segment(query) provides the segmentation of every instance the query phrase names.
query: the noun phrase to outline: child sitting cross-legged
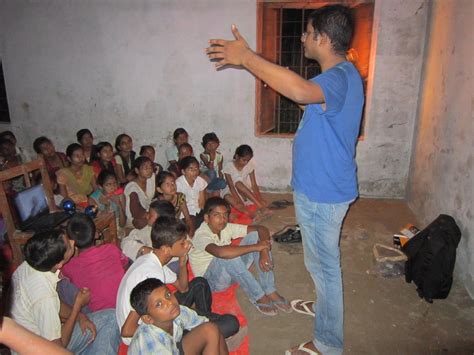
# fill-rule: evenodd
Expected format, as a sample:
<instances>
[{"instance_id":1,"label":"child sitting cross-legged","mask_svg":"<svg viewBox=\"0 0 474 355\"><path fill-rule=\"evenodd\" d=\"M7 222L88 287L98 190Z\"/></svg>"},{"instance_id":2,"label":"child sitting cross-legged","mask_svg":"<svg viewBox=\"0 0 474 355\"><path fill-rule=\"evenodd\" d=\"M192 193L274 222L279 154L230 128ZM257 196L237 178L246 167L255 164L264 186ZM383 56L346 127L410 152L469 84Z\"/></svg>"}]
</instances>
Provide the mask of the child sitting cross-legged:
<instances>
[{"instance_id":1,"label":"child sitting cross-legged","mask_svg":"<svg viewBox=\"0 0 474 355\"><path fill-rule=\"evenodd\" d=\"M233 283L239 283L251 301L261 313L271 316L276 315L278 310L290 313L291 308L288 302L276 291L274 278L272 257L270 252L271 246L269 231L265 226L251 226L228 223L230 207L223 198L214 197L207 200L204 209L204 222L196 232L193 240L194 248L190 254L190 262L195 275L202 276L207 279L213 292L225 290ZM254 262L258 273L258 282L248 269ZM232 240L243 236L240 245L231 245Z\"/></svg>"},{"instance_id":2,"label":"child sitting cross-legged","mask_svg":"<svg viewBox=\"0 0 474 355\"><path fill-rule=\"evenodd\" d=\"M239 323L235 316L229 315L218 315L211 312L212 297L209 285L203 277L197 277L188 282L187 259L188 253L192 245L187 236L186 224L173 217L166 217L162 216L152 225L151 236L153 251L138 258L130 267L121 281L117 297L116 317L119 327L122 331L122 341L128 345L137 327L140 316L132 308L130 302L130 295L134 287L143 280L150 278L156 278L167 284L173 285L177 290L175 296L180 304L189 307L193 305L197 313L208 318L218 326L222 334L226 337L233 335L239 331ZM169 268L168 264L174 257L178 257L179 268L178 275ZM129 315L132 319L131 324L135 324L135 329L124 333L123 326Z\"/></svg>"},{"instance_id":3,"label":"child sitting cross-legged","mask_svg":"<svg viewBox=\"0 0 474 355\"><path fill-rule=\"evenodd\" d=\"M128 354L217 354L228 354L227 346L223 336L216 325L209 321L206 317L200 316L194 311L184 306L179 305L178 301L161 280L150 278L141 282L134 287L130 296L130 301L133 308L140 316L143 323L139 327L134 336L128 349ZM128 319L123 328L125 332L128 324ZM188 331L183 335L184 330Z\"/></svg>"}]
</instances>

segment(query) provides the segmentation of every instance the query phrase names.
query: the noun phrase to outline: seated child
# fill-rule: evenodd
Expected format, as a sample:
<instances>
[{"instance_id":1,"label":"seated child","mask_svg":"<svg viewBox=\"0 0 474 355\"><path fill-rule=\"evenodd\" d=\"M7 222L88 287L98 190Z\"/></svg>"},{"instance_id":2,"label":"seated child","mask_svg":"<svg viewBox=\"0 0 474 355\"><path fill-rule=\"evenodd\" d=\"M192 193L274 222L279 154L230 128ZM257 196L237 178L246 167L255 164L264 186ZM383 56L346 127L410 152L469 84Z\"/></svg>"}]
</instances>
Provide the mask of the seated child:
<instances>
[{"instance_id":1,"label":"seated child","mask_svg":"<svg viewBox=\"0 0 474 355\"><path fill-rule=\"evenodd\" d=\"M126 209L127 225L140 229L147 225L147 215L150 204L156 194L155 185L155 179L152 162L148 157L140 156L134 162L134 179L126 185L124 192L126 200Z\"/></svg>"},{"instance_id":2,"label":"seated child","mask_svg":"<svg viewBox=\"0 0 474 355\"><path fill-rule=\"evenodd\" d=\"M194 156L193 150L192 146L188 143L182 143L178 148L178 161L174 163L170 164L169 168L168 166L168 171L172 173L175 177L176 178L180 177L182 174L180 167L180 162L186 157L190 156Z\"/></svg>"},{"instance_id":3,"label":"seated child","mask_svg":"<svg viewBox=\"0 0 474 355\"><path fill-rule=\"evenodd\" d=\"M0 138L5 138L10 140L13 145L15 149L16 155L18 155L21 159L22 163L25 163L32 160L30 154L23 148L18 146L16 137L12 131L7 130L0 133Z\"/></svg>"},{"instance_id":4,"label":"seated child","mask_svg":"<svg viewBox=\"0 0 474 355\"><path fill-rule=\"evenodd\" d=\"M199 163L195 157L189 156L180 161L180 168L183 175L176 180L177 191L184 193L189 213L192 216L195 228L198 228L203 218L199 214L204 205L206 198L205 189L206 191L207 183L203 178L200 177Z\"/></svg>"},{"instance_id":5,"label":"seated child","mask_svg":"<svg viewBox=\"0 0 474 355\"><path fill-rule=\"evenodd\" d=\"M132 260L134 261L139 257L153 251L151 239L151 234L152 226L160 216L175 217L175 213L174 208L170 202L162 200L155 200L150 205L147 220L147 225L141 229L134 229L129 233L130 234L121 240L121 248L124 254Z\"/></svg>"},{"instance_id":6,"label":"seated child","mask_svg":"<svg viewBox=\"0 0 474 355\"><path fill-rule=\"evenodd\" d=\"M156 175L163 171L163 167L159 164L155 162L155 148L151 145L142 145L140 149L139 155L148 157L153 163L153 170L155 174Z\"/></svg>"},{"instance_id":7,"label":"seated child","mask_svg":"<svg viewBox=\"0 0 474 355\"><path fill-rule=\"evenodd\" d=\"M133 168L136 157L136 153L133 149L133 143L132 139L129 135L125 134L121 134L116 137L115 145L116 151L115 159L117 164L121 170L127 181L133 180L134 176L134 170Z\"/></svg>"},{"instance_id":8,"label":"seated child","mask_svg":"<svg viewBox=\"0 0 474 355\"><path fill-rule=\"evenodd\" d=\"M22 164L21 156L16 153L15 147L11 140L5 137L0 139L0 156L2 156L4 160L2 165L0 169L4 170L18 166ZM23 176L19 176L15 178L3 182L6 192L13 195L25 189L25 184Z\"/></svg>"},{"instance_id":9,"label":"seated child","mask_svg":"<svg viewBox=\"0 0 474 355\"><path fill-rule=\"evenodd\" d=\"M223 171L228 187L223 193L225 200L233 207L245 214L254 217L254 213L247 210L244 206L248 203L252 203L255 204L258 210L263 211L268 204L262 197L256 181L255 170L255 164L253 159L253 152L251 147L247 145L241 145L236 149L233 160L225 165Z\"/></svg>"},{"instance_id":10,"label":"seated child","mask_svg":"<svg viewBox=\"0 0 474 355\"><path fill-rule=\"evenodd\" d=\"M73 143L67 147L66 154L71 165L56 172L59 189L61 196L65 199L72 199L79 207L86 207L88 204L88 196L97 189L96 180L91 167L85 163L85 157L82 147L77 143Z\"/></svg>"},{"instance_id":11,"label":"seated child","mask_svg":"<svg viewBox=\"0 0 474 355\"><path fill-rule=\"evenodd\" d=\"M202 145L204 149L204 152L200 154L201 164L201 171L207 178L208 185L206 190L210 193L217 192L225 188L227 185L222 172L223 164L223 155L216 150L219 146L220 142L214 131L204 135L202 139Z\"/></svg>"},{"instance_id":12,"label":"seated child","mask_svg":"<svg viewBox=\"0 0 474 355\"><path fill-rule=\"evenodd\" d=\"M84 315L80 312L81 308L89 302L90 296L90 290L84 288L79 291L71 307L60 300L56 288L59 278L60 271L74 253L74 241L60 230L53 230L36 234L26 242L24 248L25 260L15 271L12 278L13 295L11 313L14 320L30 331L75 353L100 354L116 354L118 349L120 336L119 330L114 320L114 311L109 309Z\"/></svg>"},{"instance_id":13,"label":"seated child","mask_svg":"<svg viewBox=\"0 0 474 355\"><path fill-rule=\"evenodd\" d=\"M184 128L177 128L173 133L173 142L174 144L167 149L165 153L169 165L172 165L177 163L179 159L178 156L178 149L180 145L184 143L188 143L188 138L189 138L188 134Z\"/></svg>"},{"instance_id":14,"label":"seated child","mask_svg":"<svg viewBox=\"0 0 474 355\"><path fill-rule=\"evenodd\" d=\"M88 129L80 129L76 134L77 139L78 143L82 146L84 152L86 163L89 164L95 159L96 153L96 147L93 142L94 138L91 131Z\"/></svg>"},{"instance_id":15,"label":"seated child","mask_svg":"<svg viewBox=\"0 0 474 355\"><path fill-rule=\"evenodd\" d=\"M92 160L91 165L93 169L96 179L100 173L105 170L116 175L119 182L121 184L128 182L124 176L123 169L118 166L115 159L112 145L108 142L103 141L97 144L95 149L96 155L94 159Z\"/></svg>"},{"instance_id":16,"label":"seated child","mask_svg":"<svg viewBox=\"0 0 474 355\"><path fill-rule=\"evenodd\" d=\"M194 248L190 254L190 262L195 276L201 276L207 279L213 292L225 290L233 283L239 283L251 302L263 314L272 316L277 314L277 309L287 312L291 312L291 308L287 300L280 296L276 290L273 271L273 262L270 251L271 243L268 228L261 226L251 226L228 223L230 208L227 202L223 198L214 197L207 200L204 210L204 222L196 232L193 240ZM258 273L258 282L248 269L254 263ZM237 246L231 245L232 239L243 237L242 242Z\"/></svg>"},{"instance_id":17,"label":"seated child","mask_svg":"<svg viewBox=\"0 0 474 355\"><path fill-rule=\"evenodd\" d=\"M172 173L164 171L157 175L157 197L159 200L168 201L174 206L175 214L176 218L184 219L188 229L188 234L191 239L194 235L194 230L195 232L194 224L191 218L187 207L186 200L186 196L181 192L177 192L176 180Z\"/></svg>"},{"instance_id":18,"label":"seated child","mask_svg":"<svg viewBox=\"0 0 474 355\"><path fill-rule=\"evenodd\" d=\"M75 240L75 245L78 249L77 255L72 258L62 269L62 274L70 280L76 287L89 289L91 294L89 307L93 312L109 308L115 308L116 304L117 291L121 280L129 263L128 259L116 245L112 244L103 244L95 247L96 228L92 218L82 213L76 213L69 221L67 225L67 233L70 239Z\"/></svg>"},{"instance_id":19,"label":"seated child","mask_svg":"<svg viewBox=\"0 0 474 355\"><path fill-rule=\"evenodd\" d=\"M123 194L123 189L119 187L119 183L115 174L108 171L109 170L104 170L98 175L97 182L98 188L89 196L89 204L97 206L99 211L113 211L117 220L118 227L124 227L126 223L125 206L125 198Z\"/></svg>"},{"instance_id":20,"label":"seated child","mask_svg":"<svg viewBox=\"0 0 474 355\"><path fill-rule=\"evenodd\" d=\"M149 278L156 278L167 284L171 284L177 288L176 297L180 304L190 307L194 304L198 314L205 316L216 323L225 337L235 334L239 328L238 321L234 316L228 315L221 316L211 313L212 296L207 281L200 276L188 282L187 255L192 245L186 236L186 225L177 219L163 216L159 218L152 227L151 236L153 251L138 258L130 267L121 281L117 297L116 317L120 330L132 309L130 302L130 295L134 287L140 282ZM177 276L167 265L173 257L179 257L179 271ZM125 344L129 345L134 330L121 338ZM138 325L138 318L135 314L135 330Z\"/></svg>"},{"instance_id":21,"label":"seated child","mask_svg":"<svg viewBox=\"0 0 474 355\"><path fill-rule=\"evenodd\" d=\"M194 311L184 306L180 306L176 298L160 280L153 278L149 278L137 284L133 289L130 296L131 305L141 318L143 323L139 327L134 336L128 349L128 354L220 354L228 354L227 345L217 326L213 323L209 323L207 318L199 315ZM189 331L183 334L184 329Z\"/></svg>"},{"instance_id":22,"label":"seated child","mask_svg":"<svg viewBox=\"0 0 474 355\"><path fill-rule=\"evenodd\" d=\"M56 177L56 173L59 169L67 167L70 165L68 160L65 154L61 152L56 152L55 148L51 140L44 136L36 138L33 144L33 147L38 156L43 158L53 187L53 191L55 194L59 194L59 189ZM36 181L39 182L41 175L37 174L35 177Z\"/></svg>"}]
</instances>

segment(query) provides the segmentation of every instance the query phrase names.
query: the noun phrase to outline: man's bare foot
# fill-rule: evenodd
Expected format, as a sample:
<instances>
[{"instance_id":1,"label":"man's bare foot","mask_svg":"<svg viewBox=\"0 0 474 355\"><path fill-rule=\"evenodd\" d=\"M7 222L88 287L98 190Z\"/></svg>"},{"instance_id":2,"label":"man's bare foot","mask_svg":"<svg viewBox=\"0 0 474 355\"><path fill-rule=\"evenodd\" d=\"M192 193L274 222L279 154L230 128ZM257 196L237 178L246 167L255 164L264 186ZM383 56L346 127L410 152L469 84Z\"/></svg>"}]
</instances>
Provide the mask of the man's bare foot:
<instances>
[{"instance_id":1,"label":"man's bare foot","mask_svg":"<svg viewBox=\"0 0 474 355\"><path fill-rule=\"evenodd\" d=\"M292 310L290 303L283 297L277 292L276 291L272 293L267 296L272 300L274 306L280 310L286 313L290 313Z\"/></svg>"},{"instance_id":2,"label":"man's bare foot","mask_svg":"<svg viewBox=\"0 0 474 355\"><path fill-rule=\"evenodd\" d=\"M257 300L254 304L259 311L263 314L268 315L275 315L277 314L277 310L275 306L273 306L272 301L269 296L265 295L263 297Z\"/></svg>"},{"instance_id":3,"label":"man's bare foot","mask_svg":"<svg viewBox=\"0 0 474 355\"><path fill-rule=\"evenodd\" d=\"M290 349L285 352L285 355L313 355L322 354L315 346L313 342L311 340L310 342L304 343Z\"/></svg>"}]
</instances>

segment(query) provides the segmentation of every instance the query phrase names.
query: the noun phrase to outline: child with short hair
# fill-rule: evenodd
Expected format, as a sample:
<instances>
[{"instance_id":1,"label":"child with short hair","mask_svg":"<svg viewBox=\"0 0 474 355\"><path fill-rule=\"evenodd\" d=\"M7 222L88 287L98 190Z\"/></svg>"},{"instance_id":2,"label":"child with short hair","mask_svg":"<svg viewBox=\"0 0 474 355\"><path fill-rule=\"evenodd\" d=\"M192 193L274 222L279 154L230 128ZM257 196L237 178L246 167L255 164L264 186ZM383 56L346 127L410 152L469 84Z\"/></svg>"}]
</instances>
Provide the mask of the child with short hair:
<instances>
[{"instance_id":1,"label":"child with short hair","mask_svg":"<svg viewBox=\"0 0 474 355\"><path fill-rule=\"evenodd\" d=\"M4 170L18 166L22 164L21 156L16 153L15 146L10 139L4 137L0 139L0 156L2 156L4 160L2 166L1 164L0 170ZM15 178L4 182L3 183L8 196L10 194L15 194L25 189L25 184L23 176L19 176Z\"/></svg>"},{"instance_id":2,"label":"child with short hair","mask_svg":"<svg viewBox=\"0 0 474 355\"><path fill-rule=\"evenodd\" d=\"M200 154L201 164L201 171L207 178L208 182L207 191L211 193L224 189L227 185L222 172L223 166L223 155L216 149L221 145L216 133L212 132L204 135L202 139L202 145L205 151Z\"/></svg>"},{"instance_id":3,"label":"child with short hair","mask_svg":"<svg viewBox=\"0 0 474 355\"><path fill-rule=\"evenodd\" d=\"M68 167L58 170L56 174L61 196L65 199L71 198L79 207L86 207L88 204L88 196L97 189L96 180L92 168L85 163L85 157L82 147L77 143L73 143L67 147L66 154L71 165Z\"/></svg>"},{"instance_id":4,"label":"child with short hair","mask_svg":"<svg viewBox=\"0 0 474 355\"><path fill-rule=\"evenodd\" d=\"M156 192L155 187L155 177L153 171L153 163L148 157L140 156L134 162L134 170L135 178L125 186L124 194L126 199L126 210L127 224L136 228L143 228L147 223L147 215L150 204L154 197Z\"/></svg>"},{"instance_id":5,"label":"child with short hair","mask_svg":"<svg viewBox=\"0 0 474 355\"><path fill-rule=\"evenodd\" d=\"M163 200L155 200L150 205L147 220L147 225L141 229L134 229L129 233L130 234L121 240L121 248L124 254L132 260L134 261L139 257L153 251L151 237L152 226L160 216L175 217L175 210L173 206L170 202Z\"/></svg>"},{"instance_id":6,"label":"child with short hair","mask_svg":"<svg viewBox=\"0 0 474 355\"><path fill-rule=\"evenodd\" d=\"M163 167L159 164L155 162L155 154L156 156L155 148L151 145L142 145L139 152L139 155L148 157L153 163L153 168L154 172L156 175L162 171L163 171Z\"/></svg>"},{"instance_id":7,"label":"child with short hair","mask_svg":"<svg viewBox=\"0 0 474 355\"><path fill-rule=\"evenodd\" d=\"M89 204L97 206L99 211L113 211L117 220L118 227L124 227L126 223L125 206L125 199L122 188L120 188L116 175L107 170L103 170L97 177L97 183L98 187L89 197Z\"/></svg>"},{"instance_id":8,"label":"child with short hair","mask_svg":"<svg viewBox=\"0 0 474 355\"><path fill-rule=\"evenodd\" d=\"M133 289L130 296L131 305L141 318L143 322L139 327L134 336L128 349L128 354L183 354L187 353L198 354L214 354L219 355L228 354L227 346L224 339L217 326L208 322L207 318L199 315L194 311L184 306L180 306L175 296L171 293L163 282L154 278L149 278L137 284ZM184 334L184 330L189 331Z\"/></svg>"},{"instance_id":9,"label":"child with short hair","mask_svg":"<svg viewBox=\"0 0 474 355\"><path fill-rule=\"evenodd\" d=\"M89 165L93 159L94 161L96 154L96 150L95 152L96 147L93 142L94 138L91 131L89 129L85 128L86 129L81 129L77 131L76 136L78 143L82 146L84 153L86 161Z\"/></svg>"},{"instance_id":10,"label":"child with short hair","mask_svg":"<svg viewBox=\"0 0 474 355\"><path fill-rule=\"evenodd\" d=\"M277 309L286 312L291 312L291 308L288 302L276 291L273 270L273 260L270 252L271 244L269 230L262 226L251 226L228 223L230 207L223 198L214 197L207 200L204 210L204 222L196 232L193 240L194 248L190 254L190 262L195 276L201 276L207 279L213 292L224 290L237 281L260 313L272 316L277 314ZM248 269L254 263L258 274L258 282ZM243 237L240 245L231 245L232 240Z\"/></svg>"},{"instance_id":11,"label":"child with short hair","mask_svg":"<svg viewBox=\"0 0 474 355\"><path fill-rule=\"evenodd\" d=\"M122 280L118 292L116 313L118 326L121 330L130 312L133 311L130 302L130 295L134 287L140 282L149 278L156 278L167 284L171 284L177 289L176 296L180 304L191 307L193 303L198 314L209 317L217 323L225 337L235 334L239 328L237 319L231 315L219 316L211 313L212 296L207 281L201 277L197 277L188 282L187 257L192 244L187 237L186 225L182 222L173 217L160 216L152 227L151 236L153 251L138 258L129 268ZM139 317L135 314L135 328L123 335L122 340L128 345L138 324ZM175 257L179 257L179 270L178 275L168 268L168 263Z\"/></svg>"},{"instance_id":12,"label":"child with short hair","mask_svg":"<svg viewBox=\"0 0 474 355\"><path fill-rule=\"evenodd\" d=\"M157 175L157 198L160 200L169 201L173 205L176 217L184 220L188 228L188 234L191 239L194 235L194 230L195 232L194 224L191 218L186 202L186 196L181 192L177 192L176 180L173 174L166 171L164 171Z\"/></svg>"},{"instance_id":13,"label":"child with short hair","mask_svg":"<svg viewBox=\"0 0 474 355\"><path fill-rule=\"evenodd\" d=\"M115 158L118 165L120 169L122 169L123 174L128 182L134 179L134 170L133 168L136 157L136 153L133 149L133 141L131 137L127 134L124 133L117 136L115 142L116 153Z\"/></svg>"},{"instance_id":14,"label":"child with short hair","mask_svg":"<svg viewBox=\"0 0 474 355\"><path fill-rule=\"evenodd\" d=\"M202 220L202 215L199 214L204 205L206 198L205 190L206 192L207 183L204 179L200 177L199 163L195 157L190 156L180 160L180 168L183 175L176 180L177 191L185 194L186 198L186 202L189 212L193 219L195 228L198 228Z\"/></svg>"},{"instance_id":15,"label":"child with short hair","mask_svg":"<svg viewBox=\"0 0 474 355\"><path fill-rule=\"evenodd\" d=\"M18 146L16 137L12 131L8 130L7 130L0 133L0 138L5 138L11 141L12 144L14 145L16 154L20 157L22 162L24 163L32 160L30 154L23 148Z\"/></svg>"},{"instance_id":16,"label":"child with short hair","mask_svg":"<svg viewBox=\"0 0 474 355\"><path fill-rule=\"evenodd\" d=\"M194 156L193 148L188 142L181 144L178 148L178 161L173 163L168 167L168 171L172 173L175 177L176 178L180 177L182 174L180 167L180 162L186 157L190 156Z\"/></svg>"},{"instance_id":17,"label":"child with short hair","mask_svg":"<svg viewBox=\"0 0 474 355\"><path fill-rule=\"evenodd\" d=\"M235 152L233 161L226 164L223 170L228 188L223 192L223 196L230 205L239 211L251 217L256 215L246 208L246 204L252 203L256 205L257 209L263 211L268 204L262 197L256 180L255 171L256 166L253 157L253 151L251 147L247 145L240 145Z\"/></svg>"},{"instance_id":18,"label":"child with short hair","mask_svg":"<svg viewBox=\"0 0 474 355\"><path fill-rule=\"evenodd\" d=\"M76 213L69 221L67 225L67 234L71 239L75 241L75 245L78 249L77 255L72 258L62 269L62 274L70 280L73 284L79 288L87 287L91 292L91 298L89 303L89 307L93 312L109 308L115 308L118 288L121 280L129 263L128 259L116 245L109 243L95 246L96 228L92 218L82 213Z\"/></svg>"},{"instance_id":19,"label":"child with short hair","mask_svg":"<svg viewBox=\"0 0 474 355\"><path fill-rule=\"evenodd\" d=\"M174 144L167 149L165 153L169 165L172 165L177 163L179 159L178 156L178 149L180 145L184 143L188 143L188 140L189 136L187 132L184 128L177 128L173 133L173 142Z\"/></svg>"}]
</instances>

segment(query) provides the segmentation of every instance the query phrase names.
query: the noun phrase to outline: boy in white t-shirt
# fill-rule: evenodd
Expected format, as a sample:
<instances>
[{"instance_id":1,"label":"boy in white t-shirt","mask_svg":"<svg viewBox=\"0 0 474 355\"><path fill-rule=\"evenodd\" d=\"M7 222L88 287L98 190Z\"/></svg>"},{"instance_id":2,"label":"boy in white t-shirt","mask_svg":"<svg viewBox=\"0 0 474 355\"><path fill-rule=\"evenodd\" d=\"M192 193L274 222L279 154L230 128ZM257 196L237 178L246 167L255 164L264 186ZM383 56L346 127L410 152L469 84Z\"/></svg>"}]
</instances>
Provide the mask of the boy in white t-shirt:
<instances>
[{"instance_id":1,"label":"boy in white t-shirt","mask_svg":"<svg viewBox=\"0 0 474 355\"><path fill-rule=\"evenodd\" d=\"M194 248L190 254L190 262L195 276L202 276L207 279L213 292L225 290L233 283L238 282L251 301L261 313L271 316L276 315L278 310L291 313L291 308L288 302L276 291L273 270L273 261L270 253L271 243L268 228L261 226L251 226L228 223L230 207L223 198L214 197L207 200L204 209L204 222L196 232L193 240ZM248 268L254 263L258 273L258 282ZM243 237L240 245L231 245L232 239Z\"/></svg>"}]
</instances>

